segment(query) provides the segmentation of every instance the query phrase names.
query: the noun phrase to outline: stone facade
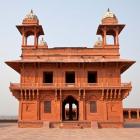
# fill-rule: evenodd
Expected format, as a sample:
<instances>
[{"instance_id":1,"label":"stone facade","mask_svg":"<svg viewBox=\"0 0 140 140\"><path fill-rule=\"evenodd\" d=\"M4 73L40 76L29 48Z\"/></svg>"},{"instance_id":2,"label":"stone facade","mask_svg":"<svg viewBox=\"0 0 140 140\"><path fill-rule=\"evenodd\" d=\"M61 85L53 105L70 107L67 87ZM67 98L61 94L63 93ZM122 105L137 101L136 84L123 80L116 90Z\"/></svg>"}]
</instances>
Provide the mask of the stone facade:
<instances>
[{"instance_id":1,"label":"stone facade","mask_svg":"<svg viewBox=\"0 0 140 140\"><path fill-rule=\"evenodd\" d=\"M29 127L56 126L61 128L70 127L75 125L79 128L96 126L101 128L106 127L123 127L123 111L122 100L128 96L131 89L131 83L121 83L121 74L127 70L134 62L134 61L123 59L120 58L119 47L119 35L125 25L123 24L119 24L115 15L108 10L102 20L102 23L98 26L97 35L101 36L103 40L98 40L92 48L82 47L65 47L49 48L46 42L42 40L40 45L38 42L40 35L45 35L42 27L39 23L37 16L31 11L24 19L21 25L18 25L17 27L22 36L22 52L20 60L8 61L6 63L20 74L20 83L10 83L10 89L12 93L19 101L19 115L18 119L19 127ZM28 43L28 36L34 36L34 44L30 45ZM112 44L107 44L107 36L112 36L114 40Z\"/></svg>"}]
</instances>

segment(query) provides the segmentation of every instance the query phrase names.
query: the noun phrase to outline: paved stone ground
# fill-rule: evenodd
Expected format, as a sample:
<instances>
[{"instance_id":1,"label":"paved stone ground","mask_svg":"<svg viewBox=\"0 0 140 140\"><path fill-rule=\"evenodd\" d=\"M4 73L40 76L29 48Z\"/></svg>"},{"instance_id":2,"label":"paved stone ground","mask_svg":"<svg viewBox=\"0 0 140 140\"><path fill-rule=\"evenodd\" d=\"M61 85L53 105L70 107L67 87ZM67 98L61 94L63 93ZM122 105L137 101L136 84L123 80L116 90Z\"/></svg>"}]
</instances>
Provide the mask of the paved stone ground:
<instances>
[{"instance_id":1,"label":"paved stone ground","mask_svg":"<svg viewBox=\"0 0 140 140\"><path fill-rule=\"evenodd\" d=\"M0 140L140 140L140 127L138 128L128 128L114 129L116 128L110 129L112 128L106 129L62 129L54 128L50 129L43 127L45 128L18 128L16 123L0 123Z\"/></svg>"}]
</instances>

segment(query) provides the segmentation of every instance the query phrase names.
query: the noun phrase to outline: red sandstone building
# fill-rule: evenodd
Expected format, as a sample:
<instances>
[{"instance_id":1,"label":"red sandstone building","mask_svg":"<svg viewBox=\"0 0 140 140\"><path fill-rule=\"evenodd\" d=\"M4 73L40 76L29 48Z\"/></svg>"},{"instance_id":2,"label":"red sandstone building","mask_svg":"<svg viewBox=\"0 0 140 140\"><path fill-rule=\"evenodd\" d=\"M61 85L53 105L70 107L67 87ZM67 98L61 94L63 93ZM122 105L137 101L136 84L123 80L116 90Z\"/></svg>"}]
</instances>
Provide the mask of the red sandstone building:
<instances>
[{"instance_id":1,"label":"red sandstone building","mask_svg":"<svg viewBox=\"0 0 140 140\"><path fill-rule=\"evenodd\" d=\"M101 128L108 127L123 127L124 117L123 119L123 108L122 101L128 96L131 89L132 88L131 83L121 83L121 74L127 70L134 62L134 61L123 59L120 58L119 47L119 35L124 27L125 25L119 23L117 17L112 12L108 10L102 19L101 23L98 27L96 34L102 36L102 41L98 40L92 48L82 47L65 47L48 48L47 43L43 40L39 43L39 36L44 34L43 28L39 23L38 17L31 12L24 19L21 25L18 25L17 28L22 36L22 52L20 60L10 61L6 62L8 65L20 74L20 83L10 83L10 89L13 94L19 101L19 114L18 121L19 127L41 127L48 123L50 127L90 127L97 126ZM34 36L34 45L28 45L28 37ZM112 36L114 40L112 44L107 43L107 36ZM126 109L124 115L128 117L128 113Z\"/></svg>"}]
</instances>

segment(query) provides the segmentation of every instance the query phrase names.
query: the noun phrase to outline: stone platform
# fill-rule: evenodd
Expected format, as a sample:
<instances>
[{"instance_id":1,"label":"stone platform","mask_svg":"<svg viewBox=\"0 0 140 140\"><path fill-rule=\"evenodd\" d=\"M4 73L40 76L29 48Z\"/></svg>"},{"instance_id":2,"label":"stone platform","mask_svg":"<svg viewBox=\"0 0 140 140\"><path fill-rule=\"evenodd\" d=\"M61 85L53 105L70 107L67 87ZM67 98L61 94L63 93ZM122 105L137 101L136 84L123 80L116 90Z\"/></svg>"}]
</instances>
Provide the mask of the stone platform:
<instances>
[{"instance_id":1,"label":"stone platform","mask_svg":"<svg viewBox=\"0 0 140 140\"><path fill-rule=\"evenodd\" d=\"M132 140L130 139L136 140L140 140L140 124L136 123L132 124L125 124L125 127L127 127L128 126L132 128L119 128L95 129L90 128L80 129L61 129L57 128L49 129L44 127L40 128L18 128L18 124L14 123L0 123L0 140L92 140L90 139L97 140L106 140L110 139L117 140ZM137 126L137 128L133 128L136 126Z\"/></svg>"},{"instance_id":2,"label":"stone platform","mask_svg":"<svg viewBox=\"0 0 140 140\"><path fill-rule=\"evenodd\" d=\"M77 128L78 129L87 128L91 128L91 122L89 121L64 121L60 122L50 122L49 124L50 128L63 128L68 129L72 128L73 129Z\"/></svg>"}]
</instances>

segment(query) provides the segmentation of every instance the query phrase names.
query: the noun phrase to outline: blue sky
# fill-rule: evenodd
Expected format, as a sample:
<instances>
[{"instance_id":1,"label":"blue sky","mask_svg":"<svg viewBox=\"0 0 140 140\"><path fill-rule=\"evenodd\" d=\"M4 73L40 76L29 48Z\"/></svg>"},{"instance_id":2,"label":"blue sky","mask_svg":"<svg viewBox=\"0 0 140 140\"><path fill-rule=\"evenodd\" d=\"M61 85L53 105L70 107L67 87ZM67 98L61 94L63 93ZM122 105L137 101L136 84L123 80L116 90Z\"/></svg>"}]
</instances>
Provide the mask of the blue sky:
<instances>
[{"instance_id":1,"label":"blue sky","mask_svg":"<svg viewBox=\"0 0 140 140\"><path fill-rule=\"evenodd\" d=\"M140 77L139 75L140 71L140 61L139 57L140 53L139 39L140 27L139 29L140 21L140 1L136 0L131 1L127 0L100 0L96 1L92 0L47 0L42 1L38 0L27 0L29 1L21 0L13 0L9 2L9 0L1 1L0 10L0 84L1 82L0 91L0 115L16 115L18 111L18 101L14 98L9 90L9 82L19 82L19 74L18 74L4 63L4 61L16 59L20 59L21 49L21 37L15 26L16 25L21 24L22 20L29 11L33 9L40 21L43 26L45 33L44 37L47 42L49 47L66 46L83 46L92 47L97 39L96 32L98 25L100 22L102 17L108 8L115 13L118 18L120 23L126 24L126 26L122 32L120 36L120 48L121 58L125 58L135 60L136 62L133 66L122 75L122 82L132 82L133 88L128 97L123 103L124 107L140 107L140 87L139 89Z\"/></svg>"}]
</instances>

